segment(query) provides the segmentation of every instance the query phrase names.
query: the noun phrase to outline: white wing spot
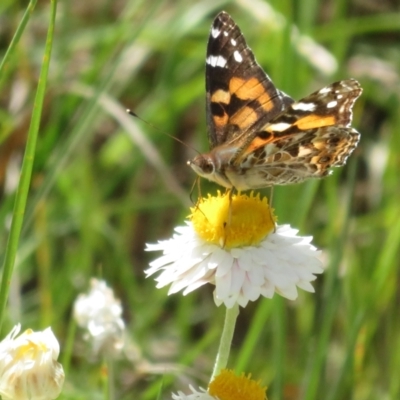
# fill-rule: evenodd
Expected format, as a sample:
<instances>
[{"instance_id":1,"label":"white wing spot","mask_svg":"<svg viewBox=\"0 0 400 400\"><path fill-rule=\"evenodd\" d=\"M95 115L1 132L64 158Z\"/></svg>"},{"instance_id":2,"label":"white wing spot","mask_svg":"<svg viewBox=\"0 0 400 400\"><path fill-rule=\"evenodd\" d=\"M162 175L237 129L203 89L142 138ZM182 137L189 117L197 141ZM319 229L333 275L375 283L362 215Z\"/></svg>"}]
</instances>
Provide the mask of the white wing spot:
<instances>
[{"instance_id":1,"label":"white wing spot","mask_svg":"<svg viewBox=\"0 0 400 400\"><path fill-rule=\"evenodd\" d=\"M236 46L237 42L236 40L232 38L231 40L231 44L234 46Z\"/></svg>"},{"instance_id":2,"label":"white wing spot","mask_svg":"<svg viewBox=\"0 0 400 400\"><path fill-rule=\"evenodd\" d=\"M206 63L212 66L212 67L216 67L217 66L223 68L227 64L227 60L221 56L214 56L210 55L206 60Z\"/></svg>"},{"instance_id":3,"label":"white wing spot","mask_svg":"<svg viewBox=\"0 0 400 400\"><path fill-rule=\"evenodd\" d=\"M238 63L239 61L239 63L243 61L243 58L240 53L236 50L235 52L234 50L233 56L234 54L234 58Z\"/></svg>"},{"instance_id":4,"label":"white wing spot","mask_svg":"<svg viewBox=\"0 0 400 400\"><path fill-rule=\"evenodd\" d=\"M320 89L318 93L321 94L325 94L330 92L331 90L332 89L328 86L329 87L325 87L321 89Z\"/></svg>"},{"instance_id":5,"label":"white wing spot","mask_svg":"<svg viewBox=\"0 0 400 400\"><path fill-rule=\"evenodd\" d=\"M299 146L299 149L297 157L302 157L307 155L311 153L312 151L311 149L303 146Z\"/></svg>"},{"instance_id":6,"label":"white wing spot","mask_svg":"<svg viewBox=\"0 0 400 400\"><path fill-rule=\"evenodd\" d=\"M288 123L281 122L281 123L272 124L268 127L268 131L276 131L281 132L287 129L292 125Z\"/></svg>"},{"instance_id":7,"label":"white wing spot","mask_svg":"<svg viewBox=\"0 0 400 400\"><path fill-rule=\"evenodd\" d=\"M326 107L328 108L332 108L336 107L338 103L336 102L338 101L334 100L332 101L328 103L327 103Z\"/></svg>"},{"instance_id":8,"label":"white wing spot","mask_svg":"<svg viewBox=\"0 0 400 400\"><path fill-rule=\"evenodd\" d=\"M224 36L228 36L228 32L227 31L223 31Z\"/></svg>"},{"instance_id":9,"label":"white wing spot","mask_svg":"<svg viewBox=\"0 0 400 400\"><path fill-rule=\"evenodd\" d=\"M291 105L291 106L293 110L306 111L314 111L316 107L316 104L314 103L307 103L299 102Z\"/></svg>"},{"instance_id":10,"label":"white wing spot","mask_svg":"<svg viewBox=\"0 0 400 400\"><path fill-rule=\"evenodd\" d=\"M343 95L342 94L338 94L336 97L338 98L336 99L342 99L343 97Z\"/></svg>"},{"instance_id":11,"label":"white wing spot","mask_svg":"<svg viewBox=\"0 0 400 400\"><path fill-rule=\"evenodd\" d=\"M211 35L213 38L217 38L220 34L221 32L218 28L214 28L214 26L211 31Z\"/></svg>"}]
</instances>

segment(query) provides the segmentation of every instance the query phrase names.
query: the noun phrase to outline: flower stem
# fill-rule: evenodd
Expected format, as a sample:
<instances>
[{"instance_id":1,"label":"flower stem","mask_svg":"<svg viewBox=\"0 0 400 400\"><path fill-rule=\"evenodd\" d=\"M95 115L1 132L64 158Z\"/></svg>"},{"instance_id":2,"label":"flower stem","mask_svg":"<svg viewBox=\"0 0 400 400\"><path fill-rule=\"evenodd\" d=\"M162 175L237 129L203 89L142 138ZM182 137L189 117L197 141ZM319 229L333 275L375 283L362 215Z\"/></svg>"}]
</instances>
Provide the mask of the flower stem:
<instances>
[{"instance_id":1,"label":"flower stem","mask_svg":"<svg viewBox=\"0 0 400 400\"><path fill-rule=\"evenodd\" d=\"M239 314L239 307L237 303L231 308L227 308L225 318L223 330L221 337L219 348L210 382L220 373L221 369L226 368L228 360L231 347L232 340L234 332L236 321Z\"/></svg>"},{"instance_id":2,"label":"flower stem","mask_svg":"<svg viewBox=\"0 0 400 400\"><path fill-rule=\"evenodd\" d=\"M40 123L44 100L54 35L57 4L57 0L51 0L51 5L50 18L41 70L33 107L31 121L28 133L25 151L22 165L20 178L15 199L9 237L5 251L1 280L0 293L0 328L4 319L4 314L8 297L10 283L17 253L20 235L24 219L26 205L31 179L35 155L36 144ZM19 29L23 29L26 19L30 14L25 13L22 24ZM30 3L27 10L31 10L35 3ZM23 31L19 31L18 36Z\"/></svg>"},{"instance_id":3,"label":"flower stem","mask_svg":"<svg viewBox=\"0 0 400 400\"><path fill-rule=\"evenodd\" d=\"M4 81L6 76L10 73L10 60L15 52L15 50L17 45L34 10L37 2L37 0L31 0L28 5L22 18L6 52L0 64L0 80Z\"/></svg>"},{"instance_id":4,"label":"flower stem","mask_svg":"<svg viewBox=\"0 0 400 400\"><path fill-rule=\"evenodd\" d=\"M103 361L103 379L104 399L107 400L115 400L114 374L114 365L113 361L111 357L106 357Z\"/></svg>"}]
</instances>

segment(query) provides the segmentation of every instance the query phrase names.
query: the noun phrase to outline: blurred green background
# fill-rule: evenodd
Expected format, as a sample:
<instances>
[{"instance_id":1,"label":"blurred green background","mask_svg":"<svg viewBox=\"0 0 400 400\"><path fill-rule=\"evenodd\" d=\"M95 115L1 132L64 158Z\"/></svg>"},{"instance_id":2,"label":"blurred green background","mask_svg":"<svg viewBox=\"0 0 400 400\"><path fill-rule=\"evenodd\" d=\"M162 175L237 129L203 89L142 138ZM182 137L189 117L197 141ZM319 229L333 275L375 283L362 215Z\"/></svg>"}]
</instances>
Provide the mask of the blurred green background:
<instances>
[{"instance_id":1,"label":"blurred green background","mask_svg":"<svg viewBox=\"0 0 400 400\"><path fill-rule=\"evenodd\" d=\"M122 301L127 329L127 346L115 366L117 399L155 399L160 389L162 398L170 398L171 391L188 390L188 384L206 386L212 370L225 310L214 306L210 284L185 297L178 293L167 298L167 289L156 290L153 278L145 279L143 272L157 255L144 253L145 244L170 237L175 225L181 225L189 213L190 191L196 175L185 163L199 151L208 150L205 117L205 53L211 21L221 9L229 12L241 28L257 59L280 89L298 99L334 81L352 77L359 80L365 91L354 107L354 126L362 133L361 142L345 167L338 169L327 179L274 189L274 205L280 224L287 223L314 237L314 244L321 249L326 272L315 281L316 294L301 293L295 302L278 298L258 301L241 310L229 366L240 372L245 371L268 386L268 399L400 399L400 293L399 289L400 193L400 5L398 1L341 0L265 1L144 1L59 1L53 50L31 188L10 295L7 318L1 337L17 322L36 330L51 326L63 348L71 328L71 307L77 295L86 290L91 276L104 278ZM14 197L41 64L49 19L49 1L39 1L0 82L0 122L1 244L6 246ZM81 331L77 331L62 398L102 399L101 364L91 356ZM28 2L3 0L0 5L0 50L2 59L26 8ZM159 129L155 129L124 113L128 107ZM218 186L202 181L202 192L216 193ZM178 137L186 147L159 131Z\"/></svg>"}]
</instances>

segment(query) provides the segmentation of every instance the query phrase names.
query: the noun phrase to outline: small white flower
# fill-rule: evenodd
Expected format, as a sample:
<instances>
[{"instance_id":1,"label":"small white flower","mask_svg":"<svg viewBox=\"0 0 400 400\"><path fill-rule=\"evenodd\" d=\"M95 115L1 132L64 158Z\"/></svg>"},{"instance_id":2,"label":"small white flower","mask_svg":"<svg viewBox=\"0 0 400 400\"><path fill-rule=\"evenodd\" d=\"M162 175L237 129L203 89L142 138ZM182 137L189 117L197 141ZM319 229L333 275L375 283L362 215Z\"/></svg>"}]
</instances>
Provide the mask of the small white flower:
<instances>
[{"instance_id":1,"label":"small white flower","mask_svg":"<svg viewBox=\"0 0 400 400\"><path fill-rule=\"evenodd\" d=\"M100 281L96 279L92 279L90 292L86 295L80 294L74 304L74 316L79 326L88 330L88 338L92 343L94 353L99 353L114 354L122 349L124 342L124 335L125 325L121 317L122 313L122 308L120 302L115 298L112 290L108 287L104 281Z\"/></svg>"},{"instance_id":2,"label":"small white flower","mask_svg":"<svg viewBox=\"0 0 400 400\"><path fill-rule=\"evenodd\" d=\"M49 400L57 398L61 391L64 381L64 372L61 364L57 362L59 351L59 345L50 327L41 332L33 332L30 328L16 338L21 328L18 323L0 344L0 394L3 400Z\"/></svg>"},{"instance_id":3,"label":"small white flower","mask_svg":"<svg viewBox=\"0 0 400 400\"><path fill-rule=\"evenodd\" d=\"M225 207L231 215L230 228L219 219L216 223L216 216L221 216L223 222L229 219L220 208L212 211L201 203L194 209L191 220L186 226L177 227L172 239L147 246L147 251L163 251L163 256L153 261L146 272L147 276L163 271L156 279L158 288L171 284L169 295L182 290L185 295L207 283L215 284L214 300L218 306L223 303L230 309L236 302L244 308L249 301L255 301L261 296L272 298L275 292L289 299L293 300L297 298L297 287L310 292L314 291L310 282L316 279L315 275L323 272L321 261L317 257L319 253L310 243L312 238L296 236L298 231L287 225L275 227L265 199L242 195L233 197L230 212L229 205ZM216 203L226 202L227 196L213 198L209 197L205 202L212 201L214 207ZM197 218L202 218L206 221L205 226L198 223ZM221 230L216 233L215 226L222 226Z\"/></svg>"}]
</instances>

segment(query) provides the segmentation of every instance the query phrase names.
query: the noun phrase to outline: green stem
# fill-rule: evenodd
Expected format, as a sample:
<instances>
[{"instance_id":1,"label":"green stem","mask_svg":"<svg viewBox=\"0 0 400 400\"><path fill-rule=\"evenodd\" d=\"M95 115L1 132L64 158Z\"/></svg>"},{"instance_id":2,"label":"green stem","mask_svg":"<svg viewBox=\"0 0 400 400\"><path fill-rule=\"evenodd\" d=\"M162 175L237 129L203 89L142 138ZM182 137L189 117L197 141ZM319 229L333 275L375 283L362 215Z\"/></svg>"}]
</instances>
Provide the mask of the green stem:
<instances>
[{"instance_id":1,"label":"green stem","mask_svg":"<svg viewBox=\"0 0 400 400\"><path fill-rule=\"evenodd\" d=\"M9 287L15 261L24 216L31 178L35 154L37 139L42 111L51 53L53 41L55 23L57 0L51 0L51 13L42 66L40 74L38 86L35 98L31 122L29 129L24 157L22 166L20 179L16 195L14 206L9 238L5 252L5 257L0 292L0 329L4 318L4 312L7 302Z\"/></svg>"},{"instance_id":2,"label":"green stem","mask_svg":"<svg viewBox=\"0 0 400 400\"><path fill-rule=\"evenodd\" d=\"M31 0L29 3L20 23L10 44L3 59L0 64L0 78L3 79L2 73L3 74L8 65L7 63L10 59L21 36L26 26L31 14L32 14L38 0Z\"/></svg>"},{"instance_id":3,"label":"green stem","mask_svg":"<svg viewBox=\"0 0 400 400\"><path fill-rule=\"evenodd\" d=\"M103 378L103 387L104 399L107 400L113 400L117 397L115 397L114 383L113 385L114 379L114 366L113 361L111 357L105 357L104 361L103 362L103 370L106 371L102 373Z\"/></svg>"},{"instance_id":4,"label":"green stem","mask_svg":"<svg viewBox=\"0 0 400 400\"><path fill-rule=\"evenodd\" d=\"M219 348L213 372L211 377L210 382L220 373L221 369L225 368L227 365L231 347L236 321L239 314L239 307L237 303L231 308L227 308L225 318L223 330L221 337Z\"/></svg>"},{"instance_id":5,"label":"green stem","mask_svg":"<svg viewBox=\"0 0 400 400\"><path fill-rule=\"evenodd\" d=\"M68 328L66 332L66 335L64 339L63 350L61 354L61 363L63 367L66 376L68 376L70 371L71 362L75 340L75 336L77 325L75 319L71 317L69 321Z\"/></svg>"}]
</instances>

